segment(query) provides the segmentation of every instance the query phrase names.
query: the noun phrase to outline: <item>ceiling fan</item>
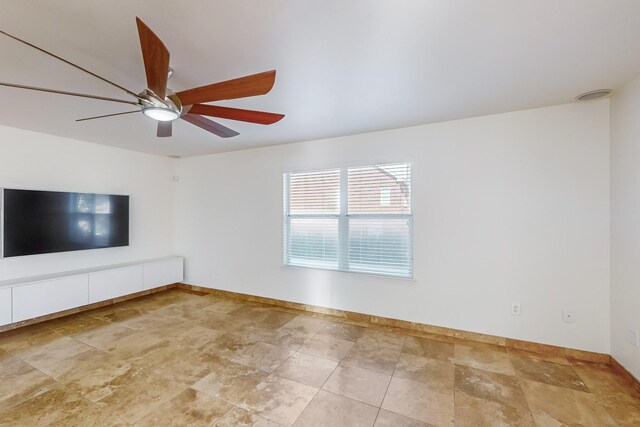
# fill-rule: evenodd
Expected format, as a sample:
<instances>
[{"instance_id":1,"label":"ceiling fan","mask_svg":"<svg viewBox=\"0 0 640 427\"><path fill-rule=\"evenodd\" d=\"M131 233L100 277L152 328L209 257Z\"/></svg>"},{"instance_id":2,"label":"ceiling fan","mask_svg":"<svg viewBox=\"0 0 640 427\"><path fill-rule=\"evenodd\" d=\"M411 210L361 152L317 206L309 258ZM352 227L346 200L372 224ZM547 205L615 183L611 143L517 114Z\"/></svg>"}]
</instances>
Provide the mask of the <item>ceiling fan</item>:
<instances>
[{"instance_id":1,"label":"ceiling fan","mask_svg":"<svg viewBox=\"0 0 640 427\"><path fill-rule=\"evenodd\" d=\"M137 100L125 100L72 92L0 82L0 86L31 90L129 104L140 107L136 110L79 119L75 121L83 121L142 112L146 116L158 122L157 137L168 137L172 135L172 121L179 119L184 120L209 132L224 138L237 136L239 133L204 116L268 125L283 119L284 115L273 113L209 105L203 103L262 95L268 93L274 85L276 71L274 70L194 88L175 93L167 87L167 82L172 71L169 65L170 52L158 37L140 18L136 17L138 31L146 75L147 89L137 94L86 69L26 41L0 30L0 33L49 55L124 91Z\"/></svg>"}]
</instances>

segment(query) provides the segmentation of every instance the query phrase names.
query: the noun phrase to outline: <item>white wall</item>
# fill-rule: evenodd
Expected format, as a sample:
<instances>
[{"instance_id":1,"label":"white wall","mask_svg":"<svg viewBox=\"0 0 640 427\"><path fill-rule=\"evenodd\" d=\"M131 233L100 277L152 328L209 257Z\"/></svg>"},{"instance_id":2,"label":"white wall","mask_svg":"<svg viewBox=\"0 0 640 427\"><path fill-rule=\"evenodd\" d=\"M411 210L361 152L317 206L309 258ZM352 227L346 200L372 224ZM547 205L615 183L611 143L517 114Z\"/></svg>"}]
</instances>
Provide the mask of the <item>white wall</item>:
<instances>
[{"instance_id":1,"label":"white wall","mask_svg":"<svg viewBox=\"0 0 640 427\"><path fill-rule=\"evenodd\" d=\"M609 101L605 100L582 104L572 104L373 133L178 160L177 164L176 221L176 253L186 256L187 283L300 302L600 352L609 353ZM282 268L282 175L283 171L410 160L414 162L414 281L308 269ZM562 307L575 310L576 323L562 323ZM522 303L522 315L516 318L508 313L511 301Z\"/></svg>"},{"instance_id":2,"label":"white wall","mask_svg":"<svg viewBox=\"0 0 640 427\"><path fill-rule=\"evenodd\" d=\"M640 378L640 347L631 344L629 335L631 330L640 333L640 76L622 89L617 91L611 103L611 238L611 285L612 355L638 378Z\"/></svg>"},{"instance_id":3,"label":"white wall","mask_svg":"<svg viewBox=\"0 0 640 427\"><path fill-rule=\"evenodd\" d=\"M119 194L130 194L130 247L124 247L0 259L0 280L150 258L173 254L173 212L172 208L174 184L171 179L173 172L173 163L171 159L92 144L80 141L0 126L0 187Z\"/></svg>"}]
</instances>

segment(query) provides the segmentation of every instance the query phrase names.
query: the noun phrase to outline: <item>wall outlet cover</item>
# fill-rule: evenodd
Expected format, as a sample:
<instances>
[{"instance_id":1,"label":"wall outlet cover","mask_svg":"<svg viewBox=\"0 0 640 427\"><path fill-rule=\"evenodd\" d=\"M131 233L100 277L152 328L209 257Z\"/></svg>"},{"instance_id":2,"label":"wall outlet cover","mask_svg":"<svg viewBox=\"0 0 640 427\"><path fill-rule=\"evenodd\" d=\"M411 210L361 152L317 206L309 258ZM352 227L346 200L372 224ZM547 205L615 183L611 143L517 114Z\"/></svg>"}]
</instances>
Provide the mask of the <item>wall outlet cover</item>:
<instances>
[{"instance_id":1,"label":"wall outlet cover","mask_svg":"<svg viewBox=\"0 0 640 427\"><path fill-rule=\"evenodd\" d=\"M516 316L520 316L521 314L521 307L520 303L514 302L511 305L511 314Z\"/></svg>"},{"instance_id":2,"label":"wall outlet cover","mask_svg":"<svg viewBox=\"0 0 640 427\"><path fill-rule=\"evenodd\" d=\"M638 333L637 331L632 329L628 329L627 332L629 345L630 344L636 347L640 345L638 338Z\"/></svg>"}]
</instances>

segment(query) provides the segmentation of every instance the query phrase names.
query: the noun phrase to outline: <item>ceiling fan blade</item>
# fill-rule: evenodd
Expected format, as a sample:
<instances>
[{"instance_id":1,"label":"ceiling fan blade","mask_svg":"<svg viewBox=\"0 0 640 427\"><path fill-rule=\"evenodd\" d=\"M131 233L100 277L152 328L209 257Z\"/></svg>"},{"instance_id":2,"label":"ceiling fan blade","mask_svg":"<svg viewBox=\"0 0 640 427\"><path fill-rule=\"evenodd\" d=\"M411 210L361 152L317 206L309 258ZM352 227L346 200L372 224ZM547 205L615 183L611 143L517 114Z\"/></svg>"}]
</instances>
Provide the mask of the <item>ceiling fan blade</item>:
<instances>
[{"instance_id":1,"label":"ceiling fan blade","mask_svg":"<svg viewBox=\"0 0 640 427\"><path fill-rule=\"evenodd\" d=\"M183 105L190 105L221 100L232 99L262 95L268 93L275 83L276 70L265 72L235 79L178 92L177 95Z\"/></svg>"},{"instance_id":2,"label":"ceiling fan blade","mask_svg":"<svg viewBox=\"0 0 640 427\"><path fill-rule=\"evenodd\" d=\"M189 109L189 113L240 121L255 123L259 124L268 125L275 123L282 119L285 115L281 114L248 110L217 106L200 104L195 104Z\"/></svg>"},{"instance_id":3,"label":"ceiling fan blade","mask_svg":"<svg viewBox=\"0 0 640 427\"><path fill-rule=\"evenodd\" d=\"M2 34L26 45L38 50L63 62L99 79L109 84L118 88L139 100L139 96L133 92L86 69L69 61L33 44L19 38L10 34L0 30L0 34Z\"/></svg>"},{"instance_id":4,"label":"ceiling fan blade","mask_svg":"<svg viewBox=\"0 0 640 427\"><path fill-rule=\"evenodd\" d=\"M71 92L59 90L42 88L10 83L0 82L0 86L4 86L9 87L43 92L52 93L71 96L87 98L100 100L105 101L122 103L139 106L139 102L130 101L111 98L93 95Z\"/></svg>"},{"instance_id":5,"label":"ceiling fan blade","mask_svg":"<svg viewBox=\"0 0 640 427\"><path fill-rule=\"evenodd\" d=\"M171 137L172 135L172 122L170 121L160 121L158 122L157 131L157 137Z\"/></svg>"},{"instance_id":6,"label":"ceiling fan blade","mask_svg":"<svg viewBox=\"0 0 640 427\"><path fill-rule=\"evenodd\" d=\"M220 124L202 116L188 113L182 116L181 118L186 121L205 130L215 134L223 138L233 137L239 135L239 133Z\"/></svg>"},{"instance_id":7,"label":"ceiling fan blade","mask_svg":"<svg viewBox=\"0 0 640 427\"><path fill-rule=\"evenodd\" d=\"M152 91L159 97L164 100L166 95L170 55L168 50L162 42L157 36L140 18L136 17L136 20L145 68L147 83L148 88Z\"/></svg>"},{"instance_id":8,"label":"ceiling fan blade","mask_svg":"<svg viewBox=\"0 0 640 427\"><path fill-rule=\"evenodd\" d=\"M124 115L134 113L138 113L142 111L140 110L136 110L134 111L130 111L117 113L104 115L89 117L78 119L76 119L76 122L78 122L90 120L103 118L115 116Z\"/></svg>"}]
</instances>

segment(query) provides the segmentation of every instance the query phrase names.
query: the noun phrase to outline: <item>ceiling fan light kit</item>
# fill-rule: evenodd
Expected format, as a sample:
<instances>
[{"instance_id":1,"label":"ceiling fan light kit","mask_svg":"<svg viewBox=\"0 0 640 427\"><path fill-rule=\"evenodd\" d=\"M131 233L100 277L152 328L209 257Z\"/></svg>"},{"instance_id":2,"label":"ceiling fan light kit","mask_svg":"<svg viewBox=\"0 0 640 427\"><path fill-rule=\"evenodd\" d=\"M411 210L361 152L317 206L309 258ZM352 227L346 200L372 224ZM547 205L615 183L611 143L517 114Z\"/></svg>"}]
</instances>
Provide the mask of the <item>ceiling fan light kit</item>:
<instances>
[{"instance_id":1,"label":"ceiling fan light kit","mask_svg":"<svg viewBox=\"0 0 640 427\"><path fill-rule=\"evenodd\" d=\"M141 112L146 116L158 122L157 137L172 137L172 122L180 118L204 130L224 138L238 136L237 132L204 116L213 117L265 125L274 124L285 116L280 114L217 106L205 104L209 102L263 95L271 90L275 82L275 70L194 88L175 93L167 87L167 80L173 72L169 65L170 54L167 48L157 36L140 18L136 17L137 26L145 69L147 84L147 89L137 95L133 92L94 73L24 40L2 31L0 33L53 57L118 88L137 100L130 101L65 91L35 87L12 83L0 82L1 86L59 94L136 105L141 110L129 111L79 119L75 121L84 121Z\"/></svg>"}]
</instances>

